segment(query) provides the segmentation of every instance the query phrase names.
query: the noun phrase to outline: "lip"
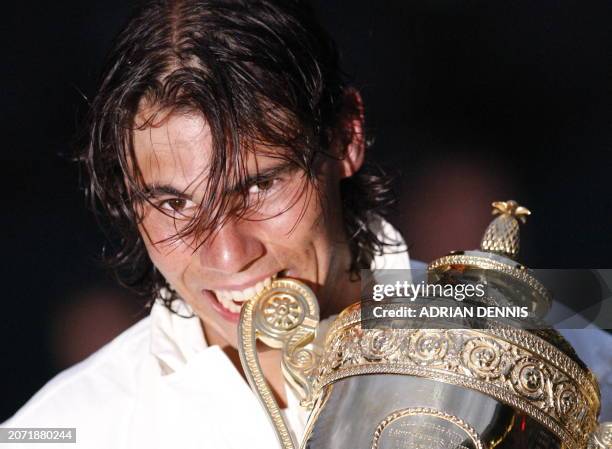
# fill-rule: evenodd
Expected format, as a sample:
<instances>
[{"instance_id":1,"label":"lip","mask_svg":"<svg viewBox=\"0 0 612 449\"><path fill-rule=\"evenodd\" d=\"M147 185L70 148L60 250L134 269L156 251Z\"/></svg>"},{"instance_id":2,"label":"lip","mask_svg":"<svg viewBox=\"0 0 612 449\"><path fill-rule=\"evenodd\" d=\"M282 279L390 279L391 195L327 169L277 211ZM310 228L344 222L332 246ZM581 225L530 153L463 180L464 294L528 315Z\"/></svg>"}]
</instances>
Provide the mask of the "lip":
<instances>
[{"instance_id":1,"label":"lip","mask_svg":"<svg viewBox=\"0 0 612 449\"><path fill-rule=\"evenodd\" d=\"M203 290L202 293L205 298L209 301L213 309L223 318L227 321L234 323L238 323L240 317L240 313L234 313L225 308L217 299L215 294L209 290Z\"/></svg>"}]
</instances>

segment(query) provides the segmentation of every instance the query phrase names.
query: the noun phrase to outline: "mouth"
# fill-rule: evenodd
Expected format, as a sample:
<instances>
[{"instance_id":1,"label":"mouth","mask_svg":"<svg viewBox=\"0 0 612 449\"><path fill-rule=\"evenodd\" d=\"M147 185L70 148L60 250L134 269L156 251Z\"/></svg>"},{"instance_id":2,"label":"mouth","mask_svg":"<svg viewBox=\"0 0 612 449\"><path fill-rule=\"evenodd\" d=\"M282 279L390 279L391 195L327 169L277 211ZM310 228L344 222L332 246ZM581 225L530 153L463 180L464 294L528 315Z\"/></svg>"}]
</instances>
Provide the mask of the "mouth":
<instances>
[{"instance_id":1,"label":"mouth","mask_svg":"<svg viewBox=\"0 0 612 449\"><path fill-rule=\"evenodd\" d=\"M210 300L214 309L225 319L232 322L238 322L242 305L249 299L259 294L263 291L271 286L273 280L280 276L282 277L285 271L280 271L258 282L253 285L241 290L205 290L203 292Z\"/></svg>"}]
</instances>

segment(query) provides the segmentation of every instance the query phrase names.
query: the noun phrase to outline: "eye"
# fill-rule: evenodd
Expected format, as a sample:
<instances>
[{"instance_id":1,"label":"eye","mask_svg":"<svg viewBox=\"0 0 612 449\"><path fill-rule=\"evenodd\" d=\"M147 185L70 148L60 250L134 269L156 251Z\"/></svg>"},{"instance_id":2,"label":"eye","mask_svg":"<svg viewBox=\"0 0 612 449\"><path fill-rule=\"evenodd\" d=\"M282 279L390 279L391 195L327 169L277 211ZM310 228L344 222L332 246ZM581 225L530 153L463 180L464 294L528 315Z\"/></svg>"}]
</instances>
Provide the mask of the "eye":
<instances>
[{"instance_id":1,"label":"eye","mask_svg":"<svg viewBox=\"0 0 612 449\"><path fill-rule=\"evenodd\" d=\"M185 198L171 198L165 200L160 203L160 208L165 211L171 214L180 214L185 215L187 210L193 208L193 203Z\"/></svg>"},{"instance_id":2,"label":"eye","mask_svg":"<svg viewBox=\"0 0 612 449\"><path fill-rule=\"evenodd\" d=\"M186 200L185 199L173 198L174 199L165 200L162 204L173 210L177 212L183 210L186 204Z\"/></svg>"},{"instance_id":3,"label":"eye","mask_svg":"<svg viewBox=\"0 0 612 449\"><path fill-rule=\"evenodd\" d=\"M280 182L280 178L273 178L271 179L258 181L250 186L248 189L248 194L258 195L270 190L274 187Z\"/></svg>"}]
</instances>

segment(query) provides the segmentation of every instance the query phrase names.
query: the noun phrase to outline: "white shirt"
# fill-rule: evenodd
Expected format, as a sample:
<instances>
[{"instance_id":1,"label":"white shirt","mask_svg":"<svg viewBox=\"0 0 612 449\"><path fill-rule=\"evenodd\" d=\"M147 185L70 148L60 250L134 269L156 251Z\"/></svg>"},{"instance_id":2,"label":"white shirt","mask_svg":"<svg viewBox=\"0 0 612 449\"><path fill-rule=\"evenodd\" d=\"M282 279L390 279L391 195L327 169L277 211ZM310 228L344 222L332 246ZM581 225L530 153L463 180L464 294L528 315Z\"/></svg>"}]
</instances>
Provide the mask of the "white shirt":
<instances>
[{"instance_id":1,"label":"white shirt","mask_svg":"<svg viewBox=\"0 0 612 449\"><path fill-rule=\"evenodd\" d=\"M179 447L183 449L269 449L279 447L273 428L255 396L234 366L219 347L207 345L198 318L185 319L173 314L161 304L154 304L150 315L133 326L84 361L61 373L49 382L24 405L3 427L61 427L76 428L77 443L73 445L45 444L45 448L122 449L147 449ZM372 268L403 269L411 268L408 253L399 233L389 223L383 222L378 234L399 243L389 253L375 258ZM301 439L307 415L298 405L295 397L288 388L288 406L284 413L294 434ZM40 448L32 444L15 444L15 449Z\"/></svg>"}]
</instances>

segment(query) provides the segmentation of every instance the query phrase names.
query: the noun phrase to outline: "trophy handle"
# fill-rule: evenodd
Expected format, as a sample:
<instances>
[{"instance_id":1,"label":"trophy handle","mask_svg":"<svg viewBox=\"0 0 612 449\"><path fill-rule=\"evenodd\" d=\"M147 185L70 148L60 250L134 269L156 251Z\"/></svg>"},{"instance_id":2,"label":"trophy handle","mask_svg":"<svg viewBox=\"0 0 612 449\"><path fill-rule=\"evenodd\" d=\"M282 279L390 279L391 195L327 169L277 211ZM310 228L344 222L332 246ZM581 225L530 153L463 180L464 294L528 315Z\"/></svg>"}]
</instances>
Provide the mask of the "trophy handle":
<instances>
[{"instance_id":1,"label":"trophy handle","mask_svg":"<svg viewBox=\"0 0 612 449\"><path fill-rule=\"evenodd\" d=\"M296 449L284 418L268 384L265 379L257 356L256 342L258 338L270 347L283 350L281 366L284 377L297 394L302 406L311 406L314 401L313 379L318 355L307 345L314 339L319 319L319 312L317 300L312 290L302 283L292 279L275 279L270 287L259 295L246 301L242 308L238 330L238 348L241 362L248 382L266 411L274 426L278 438L283 449Z\"/></svg>"}]
</instances>

